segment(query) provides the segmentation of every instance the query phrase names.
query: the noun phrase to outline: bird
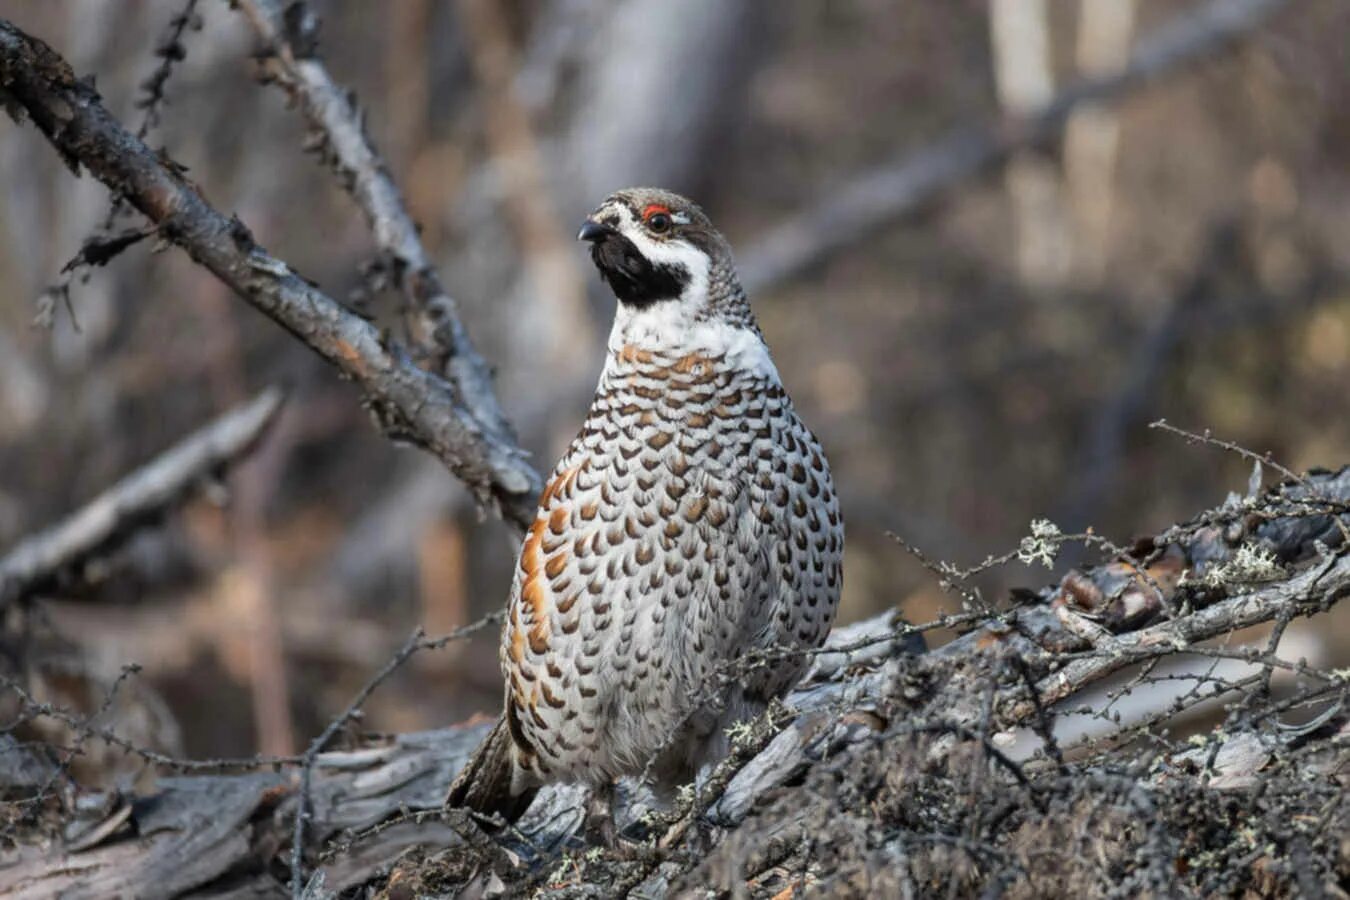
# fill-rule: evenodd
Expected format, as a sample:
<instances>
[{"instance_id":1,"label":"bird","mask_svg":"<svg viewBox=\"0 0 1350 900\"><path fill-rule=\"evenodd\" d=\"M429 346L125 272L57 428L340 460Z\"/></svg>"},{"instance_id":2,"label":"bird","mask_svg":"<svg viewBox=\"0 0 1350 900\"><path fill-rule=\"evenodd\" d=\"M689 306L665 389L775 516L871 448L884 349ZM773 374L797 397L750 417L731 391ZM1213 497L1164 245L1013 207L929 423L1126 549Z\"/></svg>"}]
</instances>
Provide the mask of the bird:
<instances>
[{"instance_id":1,"label":"bird","mask_svg":"<svg viewBox=\"0 0 1350 900\"><path fill-rule=\"evenodd\" d=\"M616 778L641 775L662 799L729 754L728 729L761 714L796 683L832 628L842 586L844 526L826 455L786 392L736 272L730 246L696 203L656 187L613 192L584 222L578 235L618 303L597 390L581 428L547 479L516 564L499 652L505 684L504 713L448 791L446 806L466 808L500 823L522 816L540 785L580 781L592 789L587 829L613 841L613 817L605 818Z\"/></svg>"}]
</instances>

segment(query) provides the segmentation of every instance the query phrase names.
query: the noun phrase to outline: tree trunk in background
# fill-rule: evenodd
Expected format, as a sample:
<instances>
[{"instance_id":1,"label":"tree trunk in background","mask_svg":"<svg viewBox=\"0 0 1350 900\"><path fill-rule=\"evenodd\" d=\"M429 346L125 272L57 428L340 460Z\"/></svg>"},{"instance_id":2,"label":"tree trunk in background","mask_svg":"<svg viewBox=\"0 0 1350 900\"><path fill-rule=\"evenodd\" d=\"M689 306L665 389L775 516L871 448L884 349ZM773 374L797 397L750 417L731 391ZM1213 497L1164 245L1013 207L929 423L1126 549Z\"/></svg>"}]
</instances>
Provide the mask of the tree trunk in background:
<instances>
[{"instance_id":1,"label":"tree trunk in background","mask_svg":"<svg viewBox=\"0 0 1350 900\"><path fill-rule=\"evenodd\" d=\"M599 345L588 315L582 257L573 243L570 224L560 216L529 111L518 96L513 77L520 67L504 10L495 0L461 0L457 7L466 36L481 103L490 160L488 166L497 171L501 187L500 204L511 231L520 264L514 295L523 305L512 334L518 336L512 357L532 360L532 367L568 384L591 378Z\"/></svg>"},{"instance_id":2,"label":"tree trunk in background","mask_svg":"<svg viewBox=\"0 0 1350 900\"><path fill-rule=\"evenodd\" d=\"M1081 286L1091 288L1100 284L1108 254L1115 183L1115 166L1119 142L1119 116L1116 110L1096 104L1085 104L1072 114L1066 128L1064 155L1065 175L1073 219L1073 254L1074 276ZM1080 76L1093 77L1119 71L1127 63L1135 26L1136 0L1081 0L1075 57Z\"/></svg>"},{"instance_id":3,"label":"tree trunk in background","mask_svg":"<svg viewBox=\"0 0 1350 900\"><path fill-rule=\"evenodd\" d=\"M1004 176L1013 210L1015 253L1019 277L1031 287L1053 287L1062 283L1068 273L1070 246L1057 167L1043 156L1025 153L1011 161ZM1051 39L1046 0L990 0L990 32L996 87L1000 105L1009 116L1029 115L1044 107L1054 96Z\"/></svg>"}]
</instances>

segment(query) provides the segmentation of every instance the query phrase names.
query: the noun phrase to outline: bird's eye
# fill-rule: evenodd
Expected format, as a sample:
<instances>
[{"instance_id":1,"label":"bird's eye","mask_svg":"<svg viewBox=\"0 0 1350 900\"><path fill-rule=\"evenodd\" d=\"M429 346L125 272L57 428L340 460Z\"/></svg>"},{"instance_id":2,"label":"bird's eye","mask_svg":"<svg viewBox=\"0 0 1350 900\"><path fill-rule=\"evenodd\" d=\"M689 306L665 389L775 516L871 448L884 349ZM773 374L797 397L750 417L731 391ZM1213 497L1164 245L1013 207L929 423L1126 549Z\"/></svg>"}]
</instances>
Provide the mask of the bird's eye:
<instances>
[{"instance_id":1,"label":"bird's eye","mask_svg":"<svg viewBox=\"0 0 1350 900\"><path fill-rule=\"evenodd\" d=\"M662 234L668 232L671 228L673 224L672 218L668 213L662 212L652 212L646 219L646 224L649 230L656 234Z\"/></svg>"}]
</instances>

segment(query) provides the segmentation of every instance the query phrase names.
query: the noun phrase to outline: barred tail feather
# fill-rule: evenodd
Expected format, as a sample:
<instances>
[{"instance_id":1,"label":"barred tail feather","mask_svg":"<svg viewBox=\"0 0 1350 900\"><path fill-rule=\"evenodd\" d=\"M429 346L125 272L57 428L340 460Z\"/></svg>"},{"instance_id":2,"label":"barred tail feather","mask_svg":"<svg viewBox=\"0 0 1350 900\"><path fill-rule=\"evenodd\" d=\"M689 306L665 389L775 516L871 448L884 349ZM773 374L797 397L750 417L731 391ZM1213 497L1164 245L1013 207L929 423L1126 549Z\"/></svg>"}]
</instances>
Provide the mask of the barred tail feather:
<instances>
[{"instance_id":1,"label":"barred tail feather","mask_svg":"<svg viewBox=\"0 0 1350 900\"><path fill-rule=\"evenodd\" d=\"M515 767L512 738L505 716L502 716L467 762L450 787L445 803L447 807L466 809L484 816L499 816L508 823L513 823L521 817L534 798L538 788L529 787L516 792Z\"/></svg>"}]
</instances>

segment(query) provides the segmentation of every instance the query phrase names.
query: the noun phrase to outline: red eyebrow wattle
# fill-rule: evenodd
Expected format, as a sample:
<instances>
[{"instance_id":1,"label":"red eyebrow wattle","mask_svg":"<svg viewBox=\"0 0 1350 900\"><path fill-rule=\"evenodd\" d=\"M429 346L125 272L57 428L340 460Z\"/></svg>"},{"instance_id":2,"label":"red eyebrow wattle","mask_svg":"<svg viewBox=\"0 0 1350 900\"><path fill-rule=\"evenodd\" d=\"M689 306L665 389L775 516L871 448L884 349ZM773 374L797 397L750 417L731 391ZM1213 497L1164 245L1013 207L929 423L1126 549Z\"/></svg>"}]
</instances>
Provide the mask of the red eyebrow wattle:
<instances>
[{"instance_id":1,"label":"red eyebrow wattle","mask_svg":"<svg viewBox=\"0 0 1350 900\"><path fill-rule=\"evenodd\" d=\"M659 204L649 204L644 209L642 215L643 221L647 221L654 214L659 213L670 214L670 210L667 206Z\"/></svg>"}]
</instances>

